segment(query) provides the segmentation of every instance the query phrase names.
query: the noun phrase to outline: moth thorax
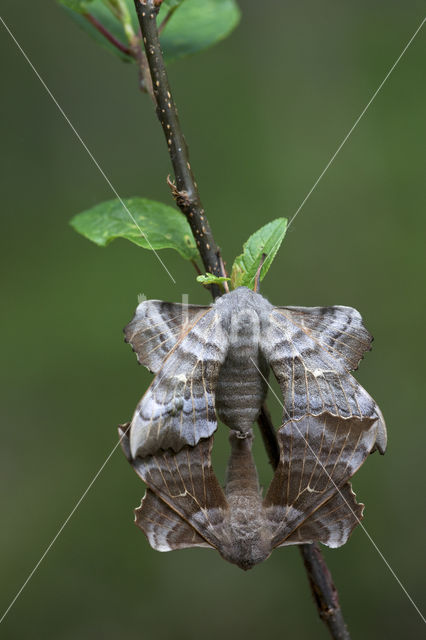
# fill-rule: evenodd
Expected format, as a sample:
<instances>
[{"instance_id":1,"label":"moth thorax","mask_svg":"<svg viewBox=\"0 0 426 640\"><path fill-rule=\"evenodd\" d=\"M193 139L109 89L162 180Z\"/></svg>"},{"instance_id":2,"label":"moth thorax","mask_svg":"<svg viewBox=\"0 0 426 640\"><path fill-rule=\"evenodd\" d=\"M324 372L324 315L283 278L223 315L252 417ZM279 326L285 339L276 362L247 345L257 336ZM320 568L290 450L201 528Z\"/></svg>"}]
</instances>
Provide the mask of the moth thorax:
<instances>
[{"instance_id":1,"label":"moth thorax","mask_svg":"<svg viewBox=\"0 0 426 640\"><path fill-rule=\"evenodd\" d=\"M242 309L237 309L231 314L230 331L229 337L231 349L240 348L249 350L258 348L260 336L260 321L257 312L251 308L244 308Z\"/></svg>"}]
</instances>

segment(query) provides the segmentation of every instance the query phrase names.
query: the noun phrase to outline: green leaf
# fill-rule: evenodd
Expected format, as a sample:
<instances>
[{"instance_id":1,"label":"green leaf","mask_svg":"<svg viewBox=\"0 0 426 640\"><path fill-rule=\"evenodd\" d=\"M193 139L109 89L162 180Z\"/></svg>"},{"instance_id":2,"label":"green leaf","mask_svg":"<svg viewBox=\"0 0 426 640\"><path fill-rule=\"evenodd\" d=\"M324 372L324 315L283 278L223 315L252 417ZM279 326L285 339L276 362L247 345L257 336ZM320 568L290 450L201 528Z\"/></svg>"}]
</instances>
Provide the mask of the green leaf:
<instances>
[{"instance_id":1,"label":"green leaf","mask_svg":"<svg viewBox=\"0 0 426 640\"><path fill-rule=\"evenodd\" d=\"M99 246L106 246L113 240L120 237L128 240L145 249L154 249L173 248L185 259L190 260L198 258L198 252L188 223L184 216L174 208L156 201L136 197L123 200L113 200L101 203L96 206L73 217L70 223L75 230Z\"/></svg>"},{"instance_id":2,"label":"green leaf","mask_svg":"<svg viewBox=\"0 0 426 640\"><path fill-rule=\"evenodd\" d=\"M262 259L262 254L267 254L260 273L260 280L263 280L281 244L286 232L287 226L287 218L278 218L262 227L252 235L249 238L243 246L243 253L235 259L232 269L231 276L231 284L234 289L240 286L245 286L249 288L253 288L256 274Z\"/></svg>"},{"instance_id":3,"label":"green leaf","mask_svg":"<svg viewBox=\"0 0 426 640\"><path fill-rule=\"evenodd\" d=\"M197 276L196 281L204 285L216 284L220 284L226 281L230 281L230 278L226 277L218 277L214 275L209 273L209 274Z\"/></svg>"},{"instance_id":4,"label":"green leaf","mask_svg":"<svg viewBox=\"0 0 426 640\"><path fill-rule=\"evenodd\" d=\"M236 27L240 19L240 11L235 0L164 0L158 18L158 25L172 9L173 13L165 27L161 36L161 40L165 61L169 62L197 52L207 48L224 38ZM103 0L58 0L76 22L83 29L99 43L107 49L113 52L123 60L128 61L134 60L113 46L84 16L88 12L97 20L117 39L124 44L128 42L124 25L110 10ZM140 30L133 0L122 0L127 7L131 22L130 26L136 34Z\"/></svg>"},{"instance_id":5,"label":"green leaf","mask_svg":"<svg viewBox=\"0 0 426 640\"><path fill-rule=\"evenodd\" d=\"M237 3L233 0L181 0L179 7L173 14L166 26L161 36L161 42L166 62L172 61L208 48L228 36L238 24L241 16ZM171 7L163 6L158 17L159 24ZM176 5L176 1L171 4Z\"/></svg>"}]
</instances>

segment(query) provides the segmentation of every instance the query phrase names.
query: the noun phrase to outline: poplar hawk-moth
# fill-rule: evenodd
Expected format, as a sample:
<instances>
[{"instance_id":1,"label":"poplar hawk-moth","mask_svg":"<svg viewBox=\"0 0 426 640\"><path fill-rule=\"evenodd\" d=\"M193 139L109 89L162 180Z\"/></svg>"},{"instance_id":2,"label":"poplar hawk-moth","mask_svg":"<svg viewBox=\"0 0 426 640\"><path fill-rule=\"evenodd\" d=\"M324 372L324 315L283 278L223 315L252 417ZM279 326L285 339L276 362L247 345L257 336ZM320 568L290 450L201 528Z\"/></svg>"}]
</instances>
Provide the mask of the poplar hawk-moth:
<instances>
[{"instance_id":1,"label":"poplar hawk-moth","mask_svg":"<svg viewBox=\"0 0 426 640\"><path fill-rule=\"evenodd\" d=\"M363 325L360 314L354 308L342 306L318 307L275 307L259 294L245 287L240 287L216 300L211 306L186 305L150 300L140 303L133 319L125 328L125 339L137 354L138 361L157 375L138 405L132 419L130 431L130 447L132 458L150 456L162 449L177 452L186 446L194 446L215 432L218 418L230 428L243 434L248 432L258 416L267 391L269 370L273 371L282 391L284 412L283 422L299 420L308 415L319 416L325 412L342 420L369 419L377 422L375 447L383 454L386 447L386 427L380 410L372 398L349 372L357 367L365 351L369 350L372 338Z\"/></svg>"},{"instance_id":2,"label":"poplar hawk-moth","mask_svg":"<svg viewBox=\"0 0 426 640\"><path fill-rule=\"evenodd\" d=\"M319 541L333 548L343 545L362 516L363 505L356 502L349 480L374 448L379 420L366 417L339 418L326 412L318 416L306 416L300 420L290 420L279 429L277 435L280 448L280 460L266 495L262 497L255 464L251 453L252 437L251 429L243 434L234 430L230 432L231 452L224 491L221 487L212 468L211 455L213 436L201 440L194 446L185 446L177 452L159 451L143 458L132 456L127 424L120 428L121 441L126 456L147 487L141 506L135 510L136 524L143 530L154 550L165 551L193 547L203 547L217 549L224 559L248 570L264 560L278 547Z\"/></svg>"}]
</instances>

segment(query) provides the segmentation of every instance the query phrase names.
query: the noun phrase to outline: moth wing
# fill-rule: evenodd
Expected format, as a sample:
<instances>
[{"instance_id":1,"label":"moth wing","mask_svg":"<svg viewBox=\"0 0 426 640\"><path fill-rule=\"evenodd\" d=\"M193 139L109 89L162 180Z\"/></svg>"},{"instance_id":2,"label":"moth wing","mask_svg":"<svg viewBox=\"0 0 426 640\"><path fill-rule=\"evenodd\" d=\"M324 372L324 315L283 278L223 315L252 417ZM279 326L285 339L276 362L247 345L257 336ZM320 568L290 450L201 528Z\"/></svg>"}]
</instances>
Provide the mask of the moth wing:
<instances>
[{"instance_id":1,"label":"moth wing","mask_svg":"<svg viewBox=\"0 0 426 640\"><path fill-rule=\"evenodd\" d=\"M213 307L208 308L185 335L180 339L164 362L157 375L136 408L132 421L130 435L130 444L133 457L150 455L161 449L172 448L175 452L187 445L195 446L200 439L210 437L217 427L215 407L215 392L220 368L225 359L228 348L228 336L222 327L220 313Z\"/></svg>"},{"instance_id":2,"label":"moth wing","mask_svg":"<svg viewBox=\"0 0 426 640\"><path fill-rule=\"evenodd\" d=\"M127 459L131 463L132 463L130 450L129 433L131 423L127 422L118 426L119 442L123 451L123 452Z\"/></svg>"},{"instance_id":3,"label":"moth wing","mask_svg":"<svg viewBox=\"0 0 426 640\"><path fill-rule=\"evenodd\" d=\"M371 337L362 324L361 316L356 310L348 307L304 308L278 307L272 310L269 317L270 321L262 345L262 349L282 389L285 412L284 419L301 419L305 414L318 415L327 412L338 417L347 418L356 417L362 419L366 417L378 419L377 447L383 453L386 447L386 427L380 410L373 399L348 371L356 367L363 353L370 347Z\"/></svg>"},{"instance_id":4,"label":"moth wing","mask_svg":"<svg viewBox=\"0 0 426 640\"><path fill-rule=\"evenodd\" d=\"M226 535L226 521L229 508L225 495L214 473L211 462L211 453L213 438L203 440L193 447L185 447L177 453L166 451L149 456L143 459L131 457L128 432L125 424L120 430L122 447L126 456L136 472L149 488L140 508L136 510L136 523L144 530L152 546L156 544L165 546L170 545L171 549L187 546L204 546L216 548L221 547L221 541ZM182 545L178 547L171 544ZM151 495L155 495L155 501Z\"/></svg>"},{"instance_id":5,"label":"moth wing","mask_svg":"<svg viewBox=\"0 0 426 640\"><path fill-rule=\"evenodd\" d=\"M354 528L362 519L364 505L357 503L355 495L349 482L348 482L316 511L299 526L280 546L319 542L334 549L346 543Z\"/></svg>"},{"instance_id":6,"label":"moth wing","mask_svg":"<svg viewBox=\"0 0 426 640\"><path fill-rule=\"evenodd\" d=\"M372 336L363 325L362 317L357 310L351 307L343 306L315 307L293 307L276 307L277 311L293 326L315 341L320 348L332 354L336 360L341 361L346 370L356 370L365 352L371 349Z\"/></svg>"},{"instance_id":7,"label":"moth wing","mask_svg":"<svg viewBox=\"0 0 426 640\"><path fill-rule=\"evenodd\" d=\"M140 529L144 532L152 548L158 551L168 551L193 547L203 547L212 548L212 546L201 536L179 515L174 511L155 494L148 488L139 508L135 509L135 522Z\"/></svg>"},{"instance_id":8,"label":"moth wing","mask_svg":"<svg viewBox=\"0 0 426 640\"><path fill-rule=\"evenodd\" d=\"M369 455L375 444L377 427L377 421L369 418L345 420L329 414L324 414L317 417L308 415L299 421L290 421L279 429L280 461L264 501L264 506L268 520L273 531L273 547L280 546L286 543L290 536L314 514L319 514L322 507L337 495L342 496L341 490ZM353 506L352 498L347 502ZM326 521L330 527L330 518Z\"/></svg>"},{"instance_id":9,"label":"moth wing","mask_svg":"<svg viewBox=\"0 0 426 640\"><path fill-rule=\"evenodd\" d=\"M209 310L209 307L194 305L186 305L165 302L158 300L146 300L139 304L132 320L124 329L125 341L130 344L137 357L139 363L145 365L152 373L157 373L161 367L165 359L176 344L198 319Z\"/></svg>"}]
</instances>

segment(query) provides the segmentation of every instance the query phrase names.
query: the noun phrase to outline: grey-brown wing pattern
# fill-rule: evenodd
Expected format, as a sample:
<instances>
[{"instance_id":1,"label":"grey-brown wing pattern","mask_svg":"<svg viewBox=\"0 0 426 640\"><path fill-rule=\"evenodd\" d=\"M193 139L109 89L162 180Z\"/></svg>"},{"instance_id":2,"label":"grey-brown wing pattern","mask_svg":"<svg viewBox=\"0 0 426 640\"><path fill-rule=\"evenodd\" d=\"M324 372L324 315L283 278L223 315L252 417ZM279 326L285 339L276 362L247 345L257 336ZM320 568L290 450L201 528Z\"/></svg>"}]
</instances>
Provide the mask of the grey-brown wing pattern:
<instances>
[{"instance_id":1,"label":"grey-brown wing pattern","mask_svg":"<svg viewBox=\"0 0 426 640\"><path fill-rule=\"evenodd\" d=\"M167 450L148 457L132 459L129 441L125 426L120 428L123 450L137 474L148 485L148 490L140 508L136 509L136 522L144 531L153 547L163 551L192 546L204 546L216 548L228 534L224 525L229 507L222 489L214 473L211 462L211 453L213 438L201 441L198 445L181 449L177 454Z\"/></svg>"},{"instance_id":2,"label":"grey-brown wing pattern","mask_svg":"<svg viewBox=\"0 0 426 640\"><path fill-rule=\"evenodd\" d=\"M377 426L371 418L344 420L329 414L323 414L319 417L307 416L299 421L290 421L279 430L278 435L280 446L280 461L264 501L267 517L273 529L273 547L303 542L295 533L298 528L308 536L307 542L311 541L312 531L321 531L321 537L328 531L326 544L337 546L337 541L345 542L354 525L353 518L349 517L352 509L359 514L359 507L355 502L353 496L349 495L347 503L341 498L349 493L347 488L340 494L348 481L369 455L375 443ZM335 533L331 525L333 511L339 524ZM344 525L345 529L343 533L338 528ZM334 501L329 506L330 498Z\"/></svg>"},{"instance_id":3,"label":"grey-brown wing pattern","mask_svg":"<svg viewBox=\"0 0 426 640\"><path fill-rule=\"evenodd\" d=\"M368 333L362 325L361 318L357 311L348 307L308 308L287 308L274 308L270 315L270 323L261 346L282 390L284 403L284 419L299 419L307 414L316 415L326 412L343 418L364 417L378 418L378 433L377 445L382 453L386 446L386 432L383 418L375 402L348 371L356 367L363 353L369 348L371 339Z\"/></svg>"},{"instance_id":4,"label":"grey-brown wing pattern","mask_svg":"<svg viewBox=\"0 0 426 640\"><path fill-rule=\"evenodd\" d=\"M355 370L366 351L371 349L372 336L363 325L362 318L358 311L351 307L341 306L319 307L294 307L289 306L275 308L295 329L299 329L316 343L318 348L329 352L332 356L343 364L346 370Z\"/></svg>"},{"instance_id":5,"label":"grey-brown wing pattern","mask_svg":"<svg viewBox=\"0 0 426 640\"><path fill-rule=\"evenodd\" d=\"M386 432L383 417L375 402L350 374L370 347L371 337L363 326L359 313L348 307L307 308L273 307L258 294L242 288L224 296L211 307L184 306L152 301L139 305L135 317L126 329L126 340L131 343L140 361L157 374L135 411L129 431L122 431L123 449L135 470L149 487L140 508L136 510L136 521L154 548L162 551L193 546L216 548L226 559L246 569L265 559L274 547L318 541L333 547L343 545L362 515L363 506L357 503L348 480L376 447L383 453L386 445ZM234 409L233 398L241 390L253 396L248 369L250 360L261 378L259 404L263 400L264 382L270 365L283 391L285 424L279 429L280 461L265 499L258 493L257 474L251 454L251 441L231 438L231 456L228 475L226 493L222 491L211 466L212 435L217 426L216 391L226 409ZM230 398L224 399L228 388L233 389ZM265 363L264 372L255 363Z\"/></svg>"},{"instance_id":6,"label":"grey-brown wing pattern","mask_svg":"<svg viewBox=\"0 0 426 640\"><path fill-rule=\"evenodd\" d=\"M146 300L138 305L134 317L124 330L125 336L125 341L131 344L133 350L136 354L139 363L145 365L152 373L157 373L161 367L165 359L178 342L190 329L210 308L196 305L186 305L164 302L157 300Z\"/></svg>"},{"instance_id":7,"label":"grey-brown wing pattern","mask_svg":"<svg viewBox=\"0 0 426 640\"><path fill-rule=\"evenodd\" d=\"M349 481L324 504L304 521L294 532L290 534L280 546L309 543L320 542L332 548L339 547L346 543L353 530L362 518L364 505L357 503L356 498Z\"/></svg>"},{"instance_id":8,"label":"grey-brown wing pattern","mask_svg":"<svg viewBox=\"0 0 426 640\"><path fill-rule=\"evenodd\" d=\"M134 469L148 487L142 506L135 510L136 523L144 532L153 548L162 551L198 546L217 549L226 560L246 569L266 559L275 547L312 542L321 542L331 547L338 547L345 543L362 516L363 505L356 502L349 480L370 453L375 441L376 422L370 418L345 420L326 414L317 417L308 416L299 421L290 421L279 430L280 461L264 501L259 492L257 473L251 451L251 437L243 438L235 432L230 433L231 449L225 493L220 486L211 465L212 437L201 441L193 447L187 446L176 453L165 451L143 458L132 458L126 424L121 430L123 449Z\"/></svg>"},{"instance_id":9,"label":"grey-brown wing pattern","mask_svg":"<svg viewBox=\"0 0 426 640\"><path fill-rule=\"evenodd\" d=\"M130 444L133 457L150 455L161 449L172 448L175 452L187 445L195 446L200 439L210 437L217 427L215 407L215 391L220 368L226 357L229 337L223 330L220 315L213 306L202 314L175 346L164 362L152 383L136 408L132 421L130 435Z\"/></svg>"},{"instance_id":10,"label":"grey-brown wing pattern","mask_svg":"<svg viewBox=\"0 0 426 640\"><path fill-rule=\"evenodd\" d=\"M135 510L135 522L140 529L145 533L152 548L158 551L168 551L192 547L198 547L213 548L192 526L166 504L151 490L147 489L145 496L142 501L141 506Z\"/></svg>"}]
</instances>

